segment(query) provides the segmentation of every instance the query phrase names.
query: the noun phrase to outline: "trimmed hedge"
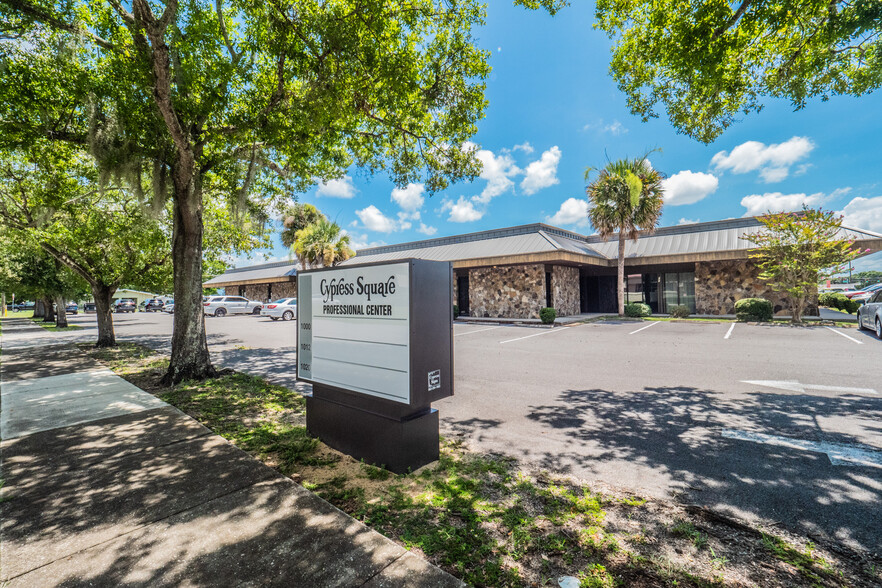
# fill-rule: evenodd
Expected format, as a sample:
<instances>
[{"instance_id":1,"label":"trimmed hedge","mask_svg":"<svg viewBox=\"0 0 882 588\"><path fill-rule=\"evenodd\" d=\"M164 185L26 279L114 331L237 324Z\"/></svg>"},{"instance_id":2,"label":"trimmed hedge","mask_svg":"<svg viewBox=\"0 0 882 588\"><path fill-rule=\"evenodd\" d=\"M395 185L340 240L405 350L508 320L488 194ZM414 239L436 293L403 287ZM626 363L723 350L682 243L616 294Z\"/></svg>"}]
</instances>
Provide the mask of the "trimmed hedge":
<instances>
[{"instance_id":1,"label":"trimmed hedge","mask_svg":"<svg viewBox=\"0 0 882 588\"><path fill-rule=\"evenodd\" d=\"M852 300L842 293L836 292L827 292L819 295L819 305L836 309L851 314L855 314L861 305L859 301Z\"/></svg>"},{"instance_id":2,"label":"trimmed hedge","mask_svg":"<svg viewBox=\"0 0 882 588\"><path fill-rule=\"evenodd\" d=\"M691 313L689 307L685 305L675 305L669 308L669 312L670 316L674 318L688 318Z\"/></svg>"},{"instance_id":3,"label":"trimmed hedge","mask_svg":"<svg viewBox=\"0 0 882 588\"><path fill-rule=\"evenodd\" d=\"M651 308L647 304L641 303L627 303L624 308L625 316L630 317L648 317L652 315Z\"/></svg>"},{"instance_id":4,"label":"trimmed hedge","mask_svg":"<svg viewBox=\"0 0 882 588\"><path fill-rule=\"evenodd\" d=\"M541 321L545 324L553 324L557 316L555 308L546 307L542 307L539 314Z\"/></svg>"},{"instance_id":5,"label":"trimmed hedge","mask_svg":"<svg viewBox=\"0 0 882 588\"><path fill-rule=\"evenodd\" d=\"M770 301L762 298L747 298L739 300L735 303L736 319L743 322L747 321L764 322L771 321L773 316L773 307Z\"/></svg>"}]
</instances>

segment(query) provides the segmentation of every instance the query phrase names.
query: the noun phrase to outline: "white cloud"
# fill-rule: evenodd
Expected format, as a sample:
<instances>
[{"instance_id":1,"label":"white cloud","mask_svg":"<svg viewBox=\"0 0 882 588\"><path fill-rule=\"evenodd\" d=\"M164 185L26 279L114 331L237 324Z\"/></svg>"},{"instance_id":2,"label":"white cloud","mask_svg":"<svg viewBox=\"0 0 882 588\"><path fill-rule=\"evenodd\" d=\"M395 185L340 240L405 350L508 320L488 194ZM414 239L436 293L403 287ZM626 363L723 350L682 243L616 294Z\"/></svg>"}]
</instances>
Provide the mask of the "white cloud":
<instances>
[{"instance_id":1,"label":"white cloud","mask_svg":"<svg viewBox=\"0 0 882 588\"><path fill-rule=\"evenodd\" d=\"M343 233L350 236L350 246L357 251L367 248L385 245L386 243L382 241L369 241L369 238L367 234L356 235L344 230Z\"/></svg>"},{"instance_id":2,"label":"white cloud","mask_svg":"<svg viewBox=\"0 0 882 588\"><path fill-rule=\"evenodd\" d=\"M774 213L800 210L803 206L816 207L824 203L828 198L821 192L808 195L803 193L791 194L783 194L779 192L761 194L748 195L742 199L740 204L746 208L745 217L762 215L770 212Z\"/></svg>"},{"instance_id":3,"label":"white cloud","mask_svg":"<svg viewBox=\"0 0 882 588\"><path fill-rule=\"evenodd\" d=\"M731 152L721 151L713 156L711 163L717 170L729 170L736 174L741 174L759 170L760 175L767 184L781 181L789 175L790 166L803 159L814 149L815 145L810 138L795 136L785 142L769 145L756 141L749 141L735 147ZM804 173L808 169L801 166L797 173Z\"/></svg>"},{"instance_id":4,"label":"white cloud","mask_svg":"<svg viewBox=\"0 0 882 588\"><path fill-rule=\"evenodd\" d=\"M327 182L320 182L316 194L317 196L321 196L337 198L350 199L354 197L357 191L352 182L352 178L348 175L338 179L334 179Z\"/></svg>"},{"instance_id":5,"label":"white cloud","mask_svg":"<svg viewBox=\"0 0 882 588\"><path fill-rule=\"evenodd\" d=\"M843 224L849 227L868 230L882 234L882 196L871 198L855 197L838 213L844 216Z\"/></svg>"},{"instance_id":6,"label":"white cloud","mask_svg":"<svg viewBox=\"0 0 882 588\"><path fill-rule=\"evenodd\" d=\"M520 186L527 195L533 194L540 190L559 183L556 173L561 156L561 151L558 146L553 146L552 148L543 152L539 160L534 161L527 166L525 178L521 182Z\"/></svg>"},{"instance_id":7,"label":"white cloud","mask_svg":"<svg viewBox=\"0 0 882 588\"><path fill-rule=\"evenodd\" d=\"M558 211L552 217L546 217L546 221L550 224L555 225L566 225L587 226L588 222L589 203L584 199L570 198L562 203Z\"/></svg>"},{"instance_id":8,"label":"white cloud","mask_svg":"<svg viewBox=\"0 0 882 588\"><path fill-rule=\"evenodd\" d=\"M608 132L616 136L622 134L627 133L628 129L623 126L618 120L614 120L613 122L603 127L603 132Z\"/></svg>"},{"instance_id":9,"label":"white cloud","mask_svg":"<svg viewBox=\"0 0 882 588\"><path fill-rule=\"evenodd\" d=\"M420 226L417 230L417 232L430 236L434 235L437 231L437 228L430 226L428 226L421 222Z\"/></svg>"},{"instance_id":10,"label":"white cloud","mask_svg":"<svg viewBox=\"0 0 882 588\"><path fill-rule=\"evenodd\" d=\"M678 223L678 225L682 225L695 224L700 222L700 220L698 219L693 219L681 218Z\"/></svg>"},{"instance_id":11,"label":"white cloud","mask_svg":"<svg viewBox=\"0 0 882 588\"><path fill-rule=\"evenodd\" d=\"M585 131L595 129L601 133L609 133L615 136L628 133L628 129L623 124L616 119L609 123L605 123L603 119L599 119L596 123L588 123L584 125L582 130Z\"/></svg>"},{"instance_id":12,"label":"white cloud","mask_svg":"<svg viewBox=\"0 0 882 588\"><path fill-rule=\"evenodd\" d=\"M524 142L524 143L516 145L511 149L514 151L518 151L518 150L522 151L527 154L530 154L534 152L534 148L532 146L529 142Z\"/></svg>"},{"instance_id":13,"label":"white cloud","mask_svg":"<svg viewBox=\"0 0 882 588\"><path fill-rule=\"evenodd\" d=\"M396 188L392 190L391 197L392 201L396 202L404 211L418 211L423 205L425 188L423 184L416 184L412 183L403 188Z\"/></svg>"},{"instance_id":14,"label":"white cloud","mask_svg":"<svg viewBox=\"0 0 882 588\"><path fill-rule=\"evenodd\" d=\"M449 200L445 200L442 206L442 211L450 211L449 221L458 223L471 222L479 220L484 216L485 211L477 210L475 207L474 197L472 200L468 200L461 196L456 202Z\"/></svg>"},{"instance_id":15,"label":"white cloud","mask_svg":"<svg viewBox=\"0 0 882 588\"><path fill-rule=\"evenodd\" d=\"M668 178L663 181L665 203L672 206L692 204L703 199L717 190L720 181L715 175L698 172L693 172L689 170L684 170Z\"/></svg>"},{"instance_id":16,"label":"white cloud","mask_svg":"<svg viewBox=\"0 0 882 588\"><path fill-rule=\"evenodd\" d=\"M383 233L390 233L398 229L398 223L394 220L385 216L375 205L371 205L364 209L356 211L356 214L367 229L370 230Z\"/></svg>"},{"instance_id":17,"label":"white cloud","mask_svg":"<svg viewBox=\"0 0 882 588\"><path fill-rule=\"evenodd\" d=\"M482 170L479 177L487 181L487 184L480 195L473 197L476 203L485 204L489 203L491 199L506 192L514 186L514 181L510 178L523 173L510 155L504 153L498 156L491 151L484 149L479 149L475 155L482 165ZM475 145L467 143L466 148Z\"/></svg>"}]
</instances>

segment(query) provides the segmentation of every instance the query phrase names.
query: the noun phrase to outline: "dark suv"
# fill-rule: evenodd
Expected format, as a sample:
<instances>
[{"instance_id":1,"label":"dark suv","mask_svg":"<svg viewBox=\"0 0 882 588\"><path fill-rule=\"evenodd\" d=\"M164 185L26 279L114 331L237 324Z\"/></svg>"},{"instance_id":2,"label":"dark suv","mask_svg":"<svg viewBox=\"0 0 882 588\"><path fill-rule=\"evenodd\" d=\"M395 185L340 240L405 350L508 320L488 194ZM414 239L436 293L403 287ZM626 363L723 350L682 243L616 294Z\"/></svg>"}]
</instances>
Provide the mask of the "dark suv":
<instances>
[{"instance_id":1,"label":"dark suv","mask_svg":"<svg viewBox=\"0 0 882 588\"><path fill-rule=\"evenodd\" d=\"M137 308L137 303L136 299L132 298L121 298L115 302L113 308L114 312L120 313L124 312L128 312L135 313Z\"/></svg>"},{"instance_id":2,"label":"dark suv","mask_svg":"<svg viewBox=\"0 0 882 588\"><path fill-rule=\"evenodd\" d=\"M147 312L157 312L162 311L165 305L164 301L157 299L148 300L144 309Z\"/></svg>"}]
</instances>

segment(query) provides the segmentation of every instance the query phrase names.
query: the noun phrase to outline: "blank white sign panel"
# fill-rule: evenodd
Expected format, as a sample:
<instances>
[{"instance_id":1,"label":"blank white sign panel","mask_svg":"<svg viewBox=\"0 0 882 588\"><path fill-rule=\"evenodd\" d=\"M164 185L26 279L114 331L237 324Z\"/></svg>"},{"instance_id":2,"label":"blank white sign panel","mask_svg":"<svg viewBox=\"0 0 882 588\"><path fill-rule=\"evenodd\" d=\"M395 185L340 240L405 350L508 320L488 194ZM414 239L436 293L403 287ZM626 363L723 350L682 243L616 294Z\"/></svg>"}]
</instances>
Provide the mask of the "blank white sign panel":
<instances>
[{"instance_id":1,"label":"blank white sign panel","mask_svg":"<svg viewBox=\"0 0 882 588\"><path fill-rule=\"evenodd\" d=\"M310 381L405 403L410 403L410 330L409 263L323 271L298 276L298 377Z\"/></svg>"}]
</instances>

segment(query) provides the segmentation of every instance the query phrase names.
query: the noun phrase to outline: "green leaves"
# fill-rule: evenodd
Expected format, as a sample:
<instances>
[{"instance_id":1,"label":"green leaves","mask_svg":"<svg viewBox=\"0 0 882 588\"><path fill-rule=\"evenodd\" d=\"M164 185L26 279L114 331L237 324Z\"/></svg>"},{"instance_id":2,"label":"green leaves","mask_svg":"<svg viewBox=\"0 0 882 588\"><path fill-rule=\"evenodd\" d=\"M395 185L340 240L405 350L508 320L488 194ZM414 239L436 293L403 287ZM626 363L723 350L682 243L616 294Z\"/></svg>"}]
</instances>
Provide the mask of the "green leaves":
<instances>
[{"instance_id":1,"label":"green leaves","mask_svg":"<svg viewBox=\"0 0 882 588\"><path fill-rule=\"evenodd\" d=\"M755 244L757 248L751 255L761 270L760 278L779 291L786 293L793 303L793 321L800 322L803 308L811 297L817 293L818 280L839 273L842 265L859 256L861 251L853 249L853 242L843 238L841 230L842 218L831 211L804 208L802 212L770 214L760 219L766 230L755 234L747 234L741 237Z\"/></svg>"},{"instance_id":2,"label":"green leaves","mask_svg":"<svg viewBox=\"0 0 882 588\"><path fill-rule=\"evenodd\" d=\"M827 98L840 94L861 95L877 89L882 83L882 39L879 35L882 18L882 4L877 0L844 1L812 0L794 5L783 0L746 0L732 4L726 0L713 0L696 5L686 0L597 0L596 25L615 41L610 69L632 111L646 120L658 116L661 106L675 129L704 143L712 142L741 115L762 110L764 98L786 98L799 110L813 97Z\"/></svg>"},{"instance_id":3,"label":"green leaves","mask_svg":"<svg viewBox=\"0 0 882 588\"><path fill-rule=\"evenodd\" d=\"M663 198L661 183L663 176L650 166L646 157L639 159L624 159L609 163L600 173L597 179L588 186L586 190L590 204L589 217L593 226L602 236L607 237L617 231L624 231L634 238L640 229L654 230L660 217Z\"/></svg>"}]
</instances>

